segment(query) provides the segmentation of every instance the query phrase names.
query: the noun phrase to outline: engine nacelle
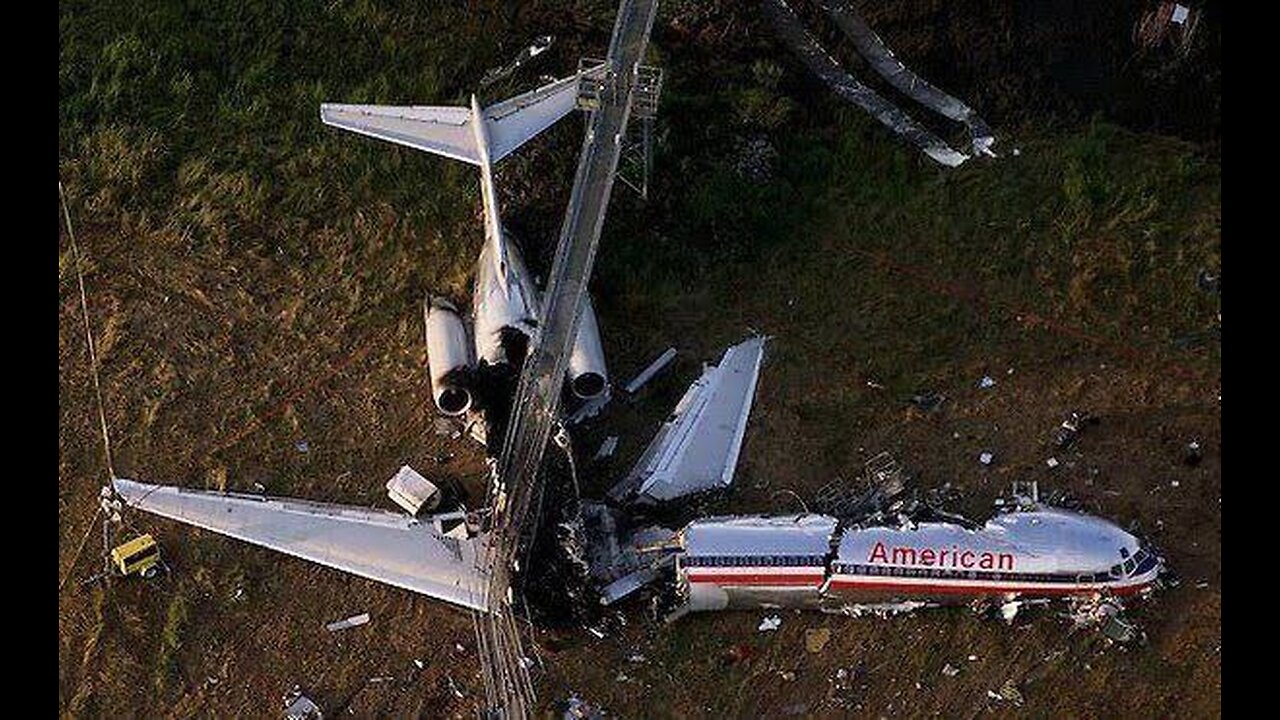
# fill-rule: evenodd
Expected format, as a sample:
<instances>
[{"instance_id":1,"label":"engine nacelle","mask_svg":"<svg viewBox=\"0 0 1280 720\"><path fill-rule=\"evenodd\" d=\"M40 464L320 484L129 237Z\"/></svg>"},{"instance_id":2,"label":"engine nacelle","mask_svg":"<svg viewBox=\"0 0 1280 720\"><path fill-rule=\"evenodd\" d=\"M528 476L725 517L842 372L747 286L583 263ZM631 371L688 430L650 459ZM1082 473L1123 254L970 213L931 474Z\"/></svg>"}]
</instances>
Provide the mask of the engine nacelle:
<instances>
[{"instance_id":1,"label":"engine nacelle","mask_svg":"<svg viewBox=\"0 0 1280 720\"><path fill-rule=\"evenodd\" d=\"M603 349L598 324L591 300L588 295L584 300L578 331L572 349L568 366L568 376L572 392L578 397L584 399L592 399L603 393L607 386L608 378Z\"/></svg>"},{"instance_id":2,"label":"engine nacelle","mask_svg":"<svg viewBox=\"0 0 1280 720\"><path fill-rule=\"evenodd\" d=\"M472 393L470 388L471 362L467 333L461 317L453 305L442 299L427 301L424 308L429 372L434 402L441 413L451 417L465 413L472 406Z\"/></svg>"}]
</instances>

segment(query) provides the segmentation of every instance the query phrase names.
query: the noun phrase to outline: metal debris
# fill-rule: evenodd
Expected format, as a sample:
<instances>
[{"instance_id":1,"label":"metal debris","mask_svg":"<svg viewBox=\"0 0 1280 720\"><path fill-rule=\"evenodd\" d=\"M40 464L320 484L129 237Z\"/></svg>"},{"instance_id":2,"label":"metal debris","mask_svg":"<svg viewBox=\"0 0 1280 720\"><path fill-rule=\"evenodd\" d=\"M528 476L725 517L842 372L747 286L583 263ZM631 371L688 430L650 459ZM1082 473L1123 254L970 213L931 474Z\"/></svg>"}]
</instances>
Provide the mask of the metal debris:
<instances>
[{"instance_id":1,"label":"metal debris","mask_svg":"<svg viewBox=\"0 0 1280 720\"><path fill-rule=\"evenodd\" d=\"M1145 12L1134 25L1133 38L1140 52L1156 49L1169 40L1180 57L1186 55L1190 49L1200 18L1200 11L1181 4L1164 0Z\"/></svg>"},{"instance_id":2,"label":"metal debris","mask_svg":"<svg viewBox=\"0 0 1280 720\"><path fill-rule=\"evenodd\" d=\"M295 685L293 689L283 697L284 713L286 720L323 720L323 714L319 706L303 694L299 686Z\"/></svg>"},{"instance_id":3,"label":"metal debris","mask_svg":"<svg viewBox=\"0 0 1280 720\"><path fill-rule=\"evenodd\" d=\"M439 488L409 466L405 464L386 484L386 489L391 500L411 515L416 516L424 507L429 511L434 509L440 502L440 493Z\"/></svg>"},{"instance_id":4,"label":"metal debris","mask_svg":"<svg viewBox=\"0 0 1280 720\"><path fill-rule=\"evenodd\" d=\"M511 75L530 60L546 51L551 45L554 38L549 35L538 36L529 46L520 51L513 60L502 66L489 69L480 81L480 88L484 88Z\"/></svg>"},{"instance_id":5,"label":"metal debris","mask_svg":"<svg viewBox=\"0 0 1280 720\"><path fill-rule=\"evenodd\" d=\"M605 717L602 711L586 702L576 693L570 696L566 702L566 709L563 715L563 720L598 720Z\"/></svg>"},{"instance_id":6,"label":"metal debris","mask_svg":"<svg viewBox=\"0 0 1280 720\"><path fill-rule=\"evenodd\" d=\"M954 677L959 674L960 670L949 663L946 663L941 671L944 676L949 677Z\"/></svg>"},{"instance_id":7,"label":"metal debris","mask_svg":"<svg viewBox=\"0 0 1280 720\"><path fill-rule=\"evenodd\" d=\"M886 127L913 144L933 160L948 167L955 167L968 160L969 156L950 147L937 135L849 74L818 42L784 0L764 0L763 5L780 37L797 55L810 71L841 97L868 113Z\"/></svg>"},{"instance_id":8,"label":"metal debris","mask_svg":"<svg viewBox=\"0 0 1280 720\"><path fill-rule=\"evenodd\" d=\"M978 383L978 387L982 389L987 389L995 386L996 382L991 376L987 375L982 377Z\"/></svg>"},{"instance_id":9,"label":"metal debris","mask_svg":"<svg viewBox=\"0 0 1280 720\"><path fill-rule=\"evenodd\" d=\"M1098 423L1098 419L1085 411L1071 411L1068 416L1053 433L1053 446L1060 450L1066 450L1073 446L1076 442L1085 425Z\"/></svg>"},{"instance_id":10,"label":"metal debris","mask_svg":"<svg viewBox=\"0 0 1280 720\"><path fill-rule=\"evenodd\" d=\"M462 699L466 696L464 694L460 689L450 674L446 674L446 682L451 692L455 697L457 699Z\"/></svg>"},{"instance_id":11,"label":"metal debris","mask_svg":"<svg viewBox=\"0 0 1280 720\"><path fill-rule=\"evenodd\" d=\"M367 613L363 613L338 621L326 625L326 629L330 632L335 632L359 626L370 622L370 615Z\"/></svg>"},{"instance_id":12,"label":"metal debris","mask_svg":"<svg viewBox=\"0 0 1280 720\"><path fill-rule=\"evenodd\" d=\"M1140 629L1133 623L1125 619L1122 615L1124 607L1118 600L1111 598L1098 598L1094 599L1074 599L1068 613L1077 628L1094 626L1099 627L1104 636L1113 643L1126 644L1144 637Z\"/></svg>"},{"instance_id":13,"label":"metal debris","mask_svg":"<svg viewBox=\"0 0 1280 720\"><path fill-rule=\"evenodd\" d=\"M776 630L780 627L782 620L780 616L774 615L763 619L758 628L758 632L764 632Z\"/></svg>"},{"instance_id":14,"label":"metal debris","mask_svg":"<svg viewBox=\"0 0 1280 720\"><path fill-rule=\"evenodd\" d=\"M1021 607L1021 603L1017 601L1010 601L1001 605L999 609L1002 618L1006 623L1011 623L1018 613Z\"/></svg>"},{"instance_id":15,"label":"metal debris","mask_svg":"<svg viewBox=\"0 0 1280 720\"><path fill-rule=\"evenodd\" d=\"M633 395L673 361L677 355L676 348L670 347L646 367L623 387L627 395Z\"/></svg>"},{"instance_id":16,"label":"metal debris","mask_svg":"<svg viewBox=\"0 0 1280 720\"><path fill-rule=\"evenodd\" d=\"M596 461L606 459L612 456L616 450L619 439L617 435L611 435L604 440L592 459Z\"/></svg>"},{"instance_id":17,"label":"metal debris","mask_svg":"<svg viewBox=\"0 0 1280 720\"><path fill-rule=\"evenodd\" d=\"M991 129L968 105L920 77L904 65L857 13L847 0L822 0L819 4L830 16L841 30L853 43L858 52L883 79L899 91L923 106L950 120L964 125L969 133L973 155L995 156L991 149L994 139Z\"/></svg>"},{"instance_id":18,"label":"metal debris","mask_svg":"<svg viewBox=\"0 0 1280 720\"><path fill-rule=\"evenodd\" d=\"M1054 468L1059 467L1060 463L1055 457L1051 457L1046 460L1046 465L1050 468Z\"/></svg>"},{"instance_id":19,"label":"metal debris","mask_svg":"<svg viewBox=\"0 0 1280 720\"><path fill-rule=\"evenodd\" d=\"M984 452L980 454L979 459L980 463L984 465L991 465L994 459L994 455L990 452Z\"/></svg>"},{"instance_id":20,"label":"metal debris","mask_svg":"<svg viewBox=\"0 0 1280 720\"><path fill-rule=\"evenodd\" d=\"M1118 613L1108 616L1102 626L1102 632L1109 639L1117 643L1126 644L1134 640L1138 637L1138 631L1135 625L1122 618Z\"/></svg>"}]
</instances>

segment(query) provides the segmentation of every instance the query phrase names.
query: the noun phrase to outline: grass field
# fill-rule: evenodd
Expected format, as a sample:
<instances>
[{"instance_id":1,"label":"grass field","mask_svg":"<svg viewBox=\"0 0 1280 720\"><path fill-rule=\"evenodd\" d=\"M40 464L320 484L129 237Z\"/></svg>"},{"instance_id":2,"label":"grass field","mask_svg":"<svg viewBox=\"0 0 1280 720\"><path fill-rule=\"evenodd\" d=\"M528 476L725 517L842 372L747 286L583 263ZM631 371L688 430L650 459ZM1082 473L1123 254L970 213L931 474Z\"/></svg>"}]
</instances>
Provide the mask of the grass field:
<instances>
[{"instance_id":1,"label":"grass field","mask_svg":"<svg viewBox=\"0 0 1280 720\"><path fill-rule=\"evenodd\" d=\"M702 362L752 330L773 335L733 495L711 511L792 510L780 488L806 495L888 449L928 487L951 482L978 511L1013 479L1035 479L1124 524L1136 523L1162 547L1184 583L1136 609L1148 643L1119 650L1045 612L1012 628L956 610L890 619L787 615L778 634L757 634L755 612L688 618L669 628L647 622L640 607L625 608L628 625L601 642L581 631L544 634L540 691L548 706L575 690L621 717L920 715L1217 715L1220 698L1220 467L1218 297L1197 287L1198 272L1220 266L1220 164L1204 147L1050 109L993 115L1002 158L942 171L815 86L778 47L747 3L662 2L651 58L666 70L653 196L646 204L619 188L606 225L593 286L613 376L624 380L670 344L682 351L674 372L636 405L618 406L582 432L577 445L588 458L604 434L622 435L618 458L587 469L589 491L606 488L627 468ZM492 101L604 51L615 2L378 3L337 1L258 7L235 3L60 3L60 167L84 260L118 473L142 479L387 506L380 486L404 462L443 482L482 483L486 471L478 448L434 433L417 302L428 289L464 302L480 234L478 186L470 168L323 128L319 102L459 103L482 74L546 31L557 41L537 65L485 94ZM481 695L468 617L423 599L144 516L126 519L160 538L173 574L152 584L77 587L96 570L96 538L72 568L72 552L89 525L103 469L69 245L59 241L59 571L72 577L59 599L59 707L64 716L263 716L297 682L335 716L467 716ZM535 269L549 265L582 129L571 119L498 169L504 216ZM1102 417L1056 471L1046 467L1048 433L1077 406ZM1003 81L972 88L978 108L1014 108L1037 88ZM949 396L940 413L920 414L906 400L921 388ZM803 652L805 628L831 627L834 639L819 656ZM331 636L323 623L370 611L370 625ZM1026 697L1019 709L987 699L1008 680ZM1206 448L1198 467L1182 465L1182 447L1194 438ZM760 178L741 170L763 148L769 171ZM963 42L1002 43L967 30ZM998 379L990 391L974 387L985 373ZM976 462L979 451L996 453L990 469Z\"/></svg>"}]
</instances>

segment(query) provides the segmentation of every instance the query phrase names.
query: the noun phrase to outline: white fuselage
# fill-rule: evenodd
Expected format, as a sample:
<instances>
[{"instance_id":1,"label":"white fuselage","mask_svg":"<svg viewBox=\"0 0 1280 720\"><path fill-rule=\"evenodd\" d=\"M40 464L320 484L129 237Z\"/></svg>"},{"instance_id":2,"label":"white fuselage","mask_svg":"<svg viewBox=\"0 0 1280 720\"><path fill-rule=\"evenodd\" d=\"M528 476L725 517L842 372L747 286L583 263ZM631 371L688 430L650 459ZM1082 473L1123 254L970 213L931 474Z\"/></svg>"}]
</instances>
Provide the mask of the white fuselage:
<instances>
[{"instance_id":1,"label":"white fuselage","mask_svg":"<svg viewBox=\"0 0 1280 720\"><path fill-rule=\"evenodd\" d=\"M677 580L692 610L774 606L837 609L848 606L916 602L932 604L963 603L978 597L1011 598L1044 598L1101 593L1128 595L1149 587L1162 568L1162 560L1130 534L1103 519L1044 506L1001 514L974 530L949 522L841 528L833 517L816 515L781 518L727 518L696 521L682 531L683 552L677 555Z\"/></svg>"}]
</instances>

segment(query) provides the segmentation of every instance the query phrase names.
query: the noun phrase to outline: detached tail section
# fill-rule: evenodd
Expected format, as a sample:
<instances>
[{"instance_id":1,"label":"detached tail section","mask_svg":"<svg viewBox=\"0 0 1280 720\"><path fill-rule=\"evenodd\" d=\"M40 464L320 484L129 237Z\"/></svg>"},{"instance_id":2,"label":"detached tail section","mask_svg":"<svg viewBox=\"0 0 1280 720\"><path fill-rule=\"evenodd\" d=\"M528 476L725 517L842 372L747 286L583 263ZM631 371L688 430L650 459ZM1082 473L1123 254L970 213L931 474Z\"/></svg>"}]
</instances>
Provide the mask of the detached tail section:
<instances>
[{"instance_id":1,"label":"detached tail section","mask_svg":"<svg viewBox=\"0 0 1280 720\"><path fill-rule=\"evenodd\" d=\"M483 128L476 128L476 107L448 106L402 106L339 104L321 104L321 121L328 125L472 164L496 163L571 112L575 107L578 86L581 76L602 70L601 65L490 106L478 111ZM478 147L487 138L488 148Z\"/></svg>"}]
</instances>

